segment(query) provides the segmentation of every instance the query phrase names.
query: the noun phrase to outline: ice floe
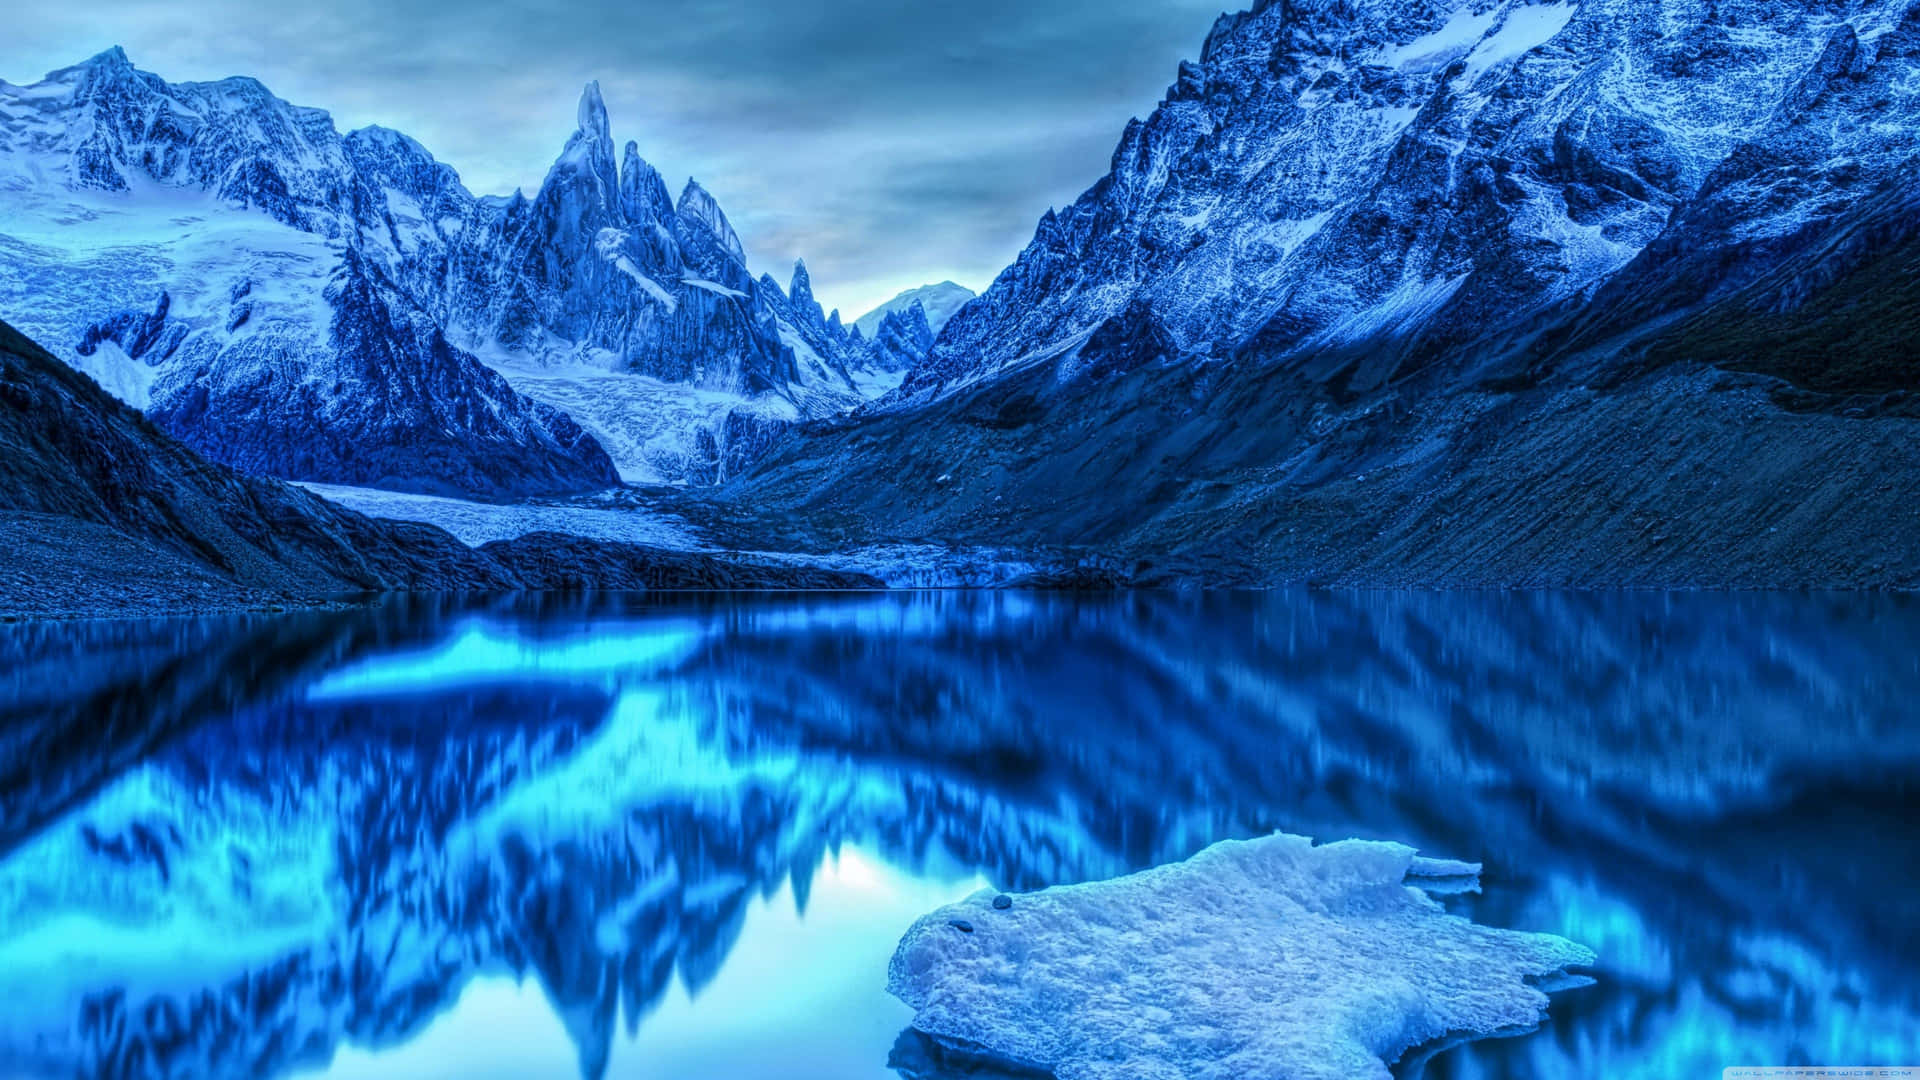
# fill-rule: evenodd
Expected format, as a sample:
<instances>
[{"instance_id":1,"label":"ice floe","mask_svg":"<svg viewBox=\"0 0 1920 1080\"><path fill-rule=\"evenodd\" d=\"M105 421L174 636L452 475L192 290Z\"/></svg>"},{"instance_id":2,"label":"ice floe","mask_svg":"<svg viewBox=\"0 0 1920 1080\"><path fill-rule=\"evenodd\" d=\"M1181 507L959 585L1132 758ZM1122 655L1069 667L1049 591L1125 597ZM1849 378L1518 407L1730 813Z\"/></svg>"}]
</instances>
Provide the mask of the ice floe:
<instances>
[{"instance_id":1,"label":"ice floe","mask_svg":"<svg viewBox=\"0 0 1920 1080\"><path fill-rule=\"evenodd\" d=\"M950 1047L1024 1067L1051 1070L1061 1080L1279 1080L1387 1078L1388 1064L1408 1050L1447 1037L1482 1036L1534 1028L1549 1003L1543 987L1566 980L1568 968L1594 963L1591 950L1558 937L1483 927L1447 912L1421 889L1430 882L1471 878L1477 866L1421 859L1406 845L1351 840L1317 847L1307 838L1285 835L1216 844L1187 861L1109 881L1047 889L998 907L988 891L923 917L904 936L890 965L889 990L915 1010L914 1027Z\"/></svg>"}]
</instances>

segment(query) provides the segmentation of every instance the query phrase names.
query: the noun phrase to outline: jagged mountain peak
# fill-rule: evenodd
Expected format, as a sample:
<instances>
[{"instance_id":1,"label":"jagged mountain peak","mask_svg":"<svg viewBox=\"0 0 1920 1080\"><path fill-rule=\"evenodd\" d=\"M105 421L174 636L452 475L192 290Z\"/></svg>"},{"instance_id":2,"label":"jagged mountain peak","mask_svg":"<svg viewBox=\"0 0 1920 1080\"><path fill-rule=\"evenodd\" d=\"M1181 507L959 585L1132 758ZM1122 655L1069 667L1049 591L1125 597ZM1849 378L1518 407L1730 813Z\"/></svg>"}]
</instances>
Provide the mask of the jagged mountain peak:
<instances>
[{"instance_id":1,"label":"jagged mountain peak","mask_svg":"<svg viewBox=\"0 0 1920 1080\"><path fill-rule=\"evenodd\" d=\"M704 231L732 259L744 266L746 258L743 244L715 198L694 179L690 178L681 195L677 207L678 216L684 221Z\"/></svg>"},{"instance_id":2,"label":"jagged mountain peak","mask_svg":"<svg viewBox=\"0 0 1920 1080\"><path fill-rule=\"evenodd\" d=\"M930 337L931 333L929 323L924 304L920 299L914 299L904 310L890 313L882 322L883 327L890 323L912 330L924 332Z\"/></svg>"},{"instance_id":3,"label":"jagged mountain peak","mask_svg":"<svg viewBox=\"0 0 1920 1080\"><path fill-rule=\"evenodd\" d=\"M1177 340L1232 351L1257 336L1262 356L1319 357L1371 388L1444 352L1468 365L1525 337L1533 323L1561 305L1580 301L1654 240L1717 167L1782 106L1842 23L1885 25L1886 11L1869 2L1668 4L1657 0L1413 4L1296 0L1222 18L1152 116L1126 125L1109 173L1071 206L1043 218L1030 246L976 307L943 332L929 364L909 381L910 392L1080 350L1092 330L1142 296Z\"/></svg>"},{"instance_id":4,"label":"jagged mountain peak","mask_svg":"<svg viewBox=\"0 0 1920 1080\"><path fill-rule=\"evenodd\" d=\"M171 214L157 188L200 193L240 238L215 256L179 250L192 239L155 240L93 288L81 268L53 251L0 268L0 296L29 290L60 301L20 315L23 326L183 438L230 465L305 479L360 483L357 458L392 463L380 483L418 487L422 480L402 457L425 458L402 410L430 418L430 402L404 403L404 383L429 367L454 401L507 412L507 440L527 464L518 476L486 446L434 447L445 459L425 471L429 484L464 456L476 464L451 471L482 494L535 489L545 477L572 491L585 469L560 426L491 384L478 356L582 418L634 477L676 479L698 466L697 435L728 432L723 395L779 418L840 412L858 400L845 340L788 310L778 287L764 293L746 267L744 245L712 194L692 180L677 201L634 141L616 145L599 83L581 87L572 129L538 189L478 198L416 140L378 125L342 135L325 112L287 104L253 79L173 83L134 68L122 50L110 50L29 87L0 86L1 235L69 223L68 203L109 191L114 215L143 220ZM588 395L535 375L566 355L587 355L662 384ZM199 385L213 376L250 386L259 372L308 373L354 369L361 391L330 378L298 382L321 390L267 400ZM372 331L387 362L361 371L339 341L327 321L348 308ZM327 426L356 421L331 398L356 394L383 409L378 445ZM373 292L326 286L343 247L362 255L381 280ZM490 438L484 416L449 416L450 437ZM137 357L123 348L100 348L115 335L165 345ZM656 406L683 386L700 394L694 408ZM291 458L272 443L316 450L311 460Z\"/></svg>"},{"instance_id":5,"label":"jagged mountain peak","mask_svg":"<svg viewBox=\"0 0 1920 1080\"><path fill-rule=\"evenodd\" d=\"M582 133L610 142L610 123L598 81L593 79L584 86L577 108L577 129Z\"/></svg>"},{"instance_id":6,"label":"jagged mountain peak","mask_svg":"<svg viewBox=\"0 0 1920 1080\"><path fill-rule=\"evenodd\" d=\"M600 204L611 209L617 207L618 173L608 119L597 82L589 82L583 92L577 110L577 128L570 137L543 184L542 197L550 196L552 188L568 184L570 175L584 173L591 177L596 190L595 195Z\"/></svg>"},{"instance_id":7,"label":"jagged mountain peak","mask_svg":"<svg viewBox=\"0 0 1920 1080\"><path fill-rule=\"evenodd\" d=\"M936 336L930 325L924 305L918 298L913 298L903 308L887 312L876 327L869 353L871 366L879 370L898 373L908 371L923 361L934 343Z\"/></svg>"},{"instance_id":8,"label":"jagged mountain peak","mask_svg":"<svg viewBox=\"0 0 1920 1080\"><path fill-rule=\"evenodd\" d=\"M112 79L132 77L139 74L124 49L117 44L73 64L46 72L41 81L42 84L81 83L103 79ZM7 85L4 80L0 80L0 85Z\"/></svg>"},{"instance_id":9,"label":"jagged mountain peak","mask_svg":"<svg viewBox=\"0 0 1920 1080\"><path fill-rule=\"evenodd\" d=\"M788 299L796 314L810 324L824 328L826 324L822 308L813 292L810 275L804 259L796 260L790 286L787 291Z\"/></svg>"},{"instance_id":10,"label":"jagged mountain peak","mask_svg":"<svg viewBox=\"0 0 1920 1080\"><path fill-rule=\"evenodd\" d=\"M122 46L116 44L88 58L75 66L75 69L114 70L131 72L136 69Z\"/></svg>"}]
</instances>

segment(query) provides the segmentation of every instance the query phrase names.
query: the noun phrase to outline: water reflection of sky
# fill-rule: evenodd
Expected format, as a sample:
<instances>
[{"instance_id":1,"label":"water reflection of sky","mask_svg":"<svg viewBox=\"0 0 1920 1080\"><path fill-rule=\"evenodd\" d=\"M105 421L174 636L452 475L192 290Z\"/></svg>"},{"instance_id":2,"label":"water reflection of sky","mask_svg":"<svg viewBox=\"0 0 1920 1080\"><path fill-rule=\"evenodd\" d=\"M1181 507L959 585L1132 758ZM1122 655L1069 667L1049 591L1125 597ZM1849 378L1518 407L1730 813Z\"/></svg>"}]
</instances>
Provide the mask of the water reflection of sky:
<instances>
[{"instance_id":1,"label":"water reflection of sky","mask_svg":"<svg viewBox=\"0 0 1920 1080\"><path fill-rule=\"evenodd\" d=\"M1920 605L1873 597L1315 594L1229 597L935 595L429 604L283 620L0 631L0 992L19 1004L0 1020L0 1074L810 1076L958 1076L896 1044L907 1014L881 990L894 940L914 917L986 884L1015 890L1111 876L1267 830L1388 839L1487 864L1485 891L1446 902L1479 922L1569 936L1600 951L1597 985L1561 995L1539 1033L1456 1048L1401 1071L1445 1079L1712 1075L1735 1063L1898 1063L1920 1044L1920 791Z\"/></svg>"},{"instance_id":2,"label":"water reflection of sky","mask_svg":"<svg viewBox=\"0 0 1920 1080\"><path fill-rule=\"evenodd\" d=\"M884 974L895 940L917 916L988 886L983 878L929 878L903 872L859 848L848 847L821 860L806 912L799 910L790 883L752 906L725 968L695 997L679 982L643 1017L627 1018L632 1036L616 1041L606 1075L613 1078L675 1080L695 1076L777 1076L811 1080L894 1076L885 1066L885 1055L912 1012L884 992ZM385 1080L397 1076L525 1077L570 1075L578 1069L575 1044L538 986L500 975L475 979L450 1009L403 1046L387 1050L348 1045L316 1076L339 1080Z\"/></svg>"}]
</instances>

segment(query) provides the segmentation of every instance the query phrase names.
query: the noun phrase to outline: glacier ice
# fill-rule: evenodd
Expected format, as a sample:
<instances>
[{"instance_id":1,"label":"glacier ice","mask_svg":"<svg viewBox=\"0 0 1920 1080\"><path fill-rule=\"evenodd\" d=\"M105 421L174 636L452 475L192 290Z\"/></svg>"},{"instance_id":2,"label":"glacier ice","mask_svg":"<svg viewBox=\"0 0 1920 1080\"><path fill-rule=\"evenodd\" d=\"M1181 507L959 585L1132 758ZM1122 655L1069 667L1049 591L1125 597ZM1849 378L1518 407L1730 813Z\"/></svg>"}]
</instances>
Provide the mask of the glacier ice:
<instances>
[{"instance_id":1,"label":"glacier ice","mask_svg":"<svg viewBox=\"0 0 1920 1080\"><path fill-rule=\"evenodd\" d=\"M1018 1065L1052 1070L1061 1080L1140 1078L1246 1080L1387 1078L1389 1063L1411 1048L1453 1035L1483 1036L1536 1026L1548 1005L1541 983L1596 960L1592 951L1564 939L1479 926L1447 912L1409 880L1461 878L1478 867L1423 859L1405 845L1354 840L1318 846L1302 836L1279 835L1217 844L1188 860L1115 880L1055 888L1017 898L1003 911L990 890L924 916L904 936L890 966L889 990L916 1010L913 1027L949 1046Z\"/></svg>"},{"instance_id":2,"label":"glacier ice","mask_svg":"<svg viewBox=\"0 0 1920 1080\"><path fill-rule=\"evenodd\" d=\"M545 532L558 532L605 542L663 547L686 551L712 550L712 546L685 520L649 509L634 508L614 509L588 505L533 503L490 503L342 485L303 483L302 487L338 505L373 518L423 523L444 529L464 543L475 546Z\"/></svg>"}]
</instances>

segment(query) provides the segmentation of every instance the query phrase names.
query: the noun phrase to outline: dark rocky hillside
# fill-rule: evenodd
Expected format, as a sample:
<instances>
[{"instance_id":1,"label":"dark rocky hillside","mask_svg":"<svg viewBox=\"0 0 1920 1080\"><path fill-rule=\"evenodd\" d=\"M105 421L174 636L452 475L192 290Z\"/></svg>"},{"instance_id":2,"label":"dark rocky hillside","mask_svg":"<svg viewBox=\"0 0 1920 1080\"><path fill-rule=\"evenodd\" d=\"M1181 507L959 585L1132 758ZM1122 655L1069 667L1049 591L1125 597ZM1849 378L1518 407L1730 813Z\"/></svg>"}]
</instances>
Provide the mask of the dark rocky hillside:
<instances>
[{"instance_id":1,"label":"dark rocky hillside","mask_svg":"<svg viewBox=\"0 0 1920 1080\"><path fill-rule=\"evenodd\" d=\"M374 592L498 591L516 589L865 586L873 583L856 575L731 563L715 557L536 535L475 550L433 527L371 520L278 481L246 477L203 459L5 324L0 322L0 552L0 615L100 615L291 606Z\"/></svg>"}]
</instances>

